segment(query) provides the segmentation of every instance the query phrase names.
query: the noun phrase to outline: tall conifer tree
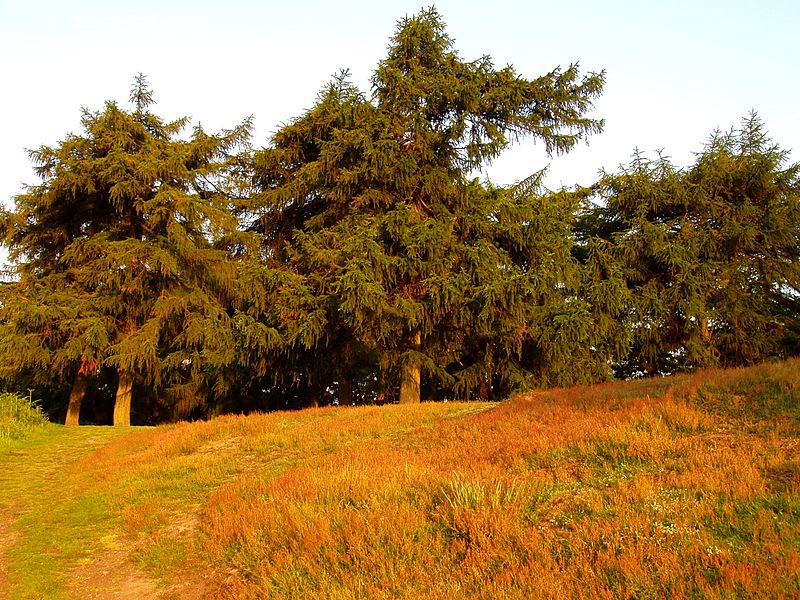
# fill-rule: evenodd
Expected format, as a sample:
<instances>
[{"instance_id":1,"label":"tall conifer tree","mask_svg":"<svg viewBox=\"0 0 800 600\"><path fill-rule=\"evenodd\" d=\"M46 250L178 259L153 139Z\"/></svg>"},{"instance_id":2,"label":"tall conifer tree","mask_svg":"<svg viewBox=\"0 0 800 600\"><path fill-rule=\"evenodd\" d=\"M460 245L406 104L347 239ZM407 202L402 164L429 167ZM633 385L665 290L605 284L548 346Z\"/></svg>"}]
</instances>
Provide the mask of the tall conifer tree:
<instances>
[{"instance_id":1,"label":"tall conifer tree","mask_svg":"<svg viewBox=\"0 0 800 600\"><path fill-rule=\"evenodd\" d=\"M784 342L797 330L798 300L800 296L800 164L787 164L787 154L769 140L758 117L752 113L737 130L713 135L691 168L680 170L664 157L652 161L639 154L623 172L605 175L593 189L598 204L584 216L581 233L612 267L607 281L622 280L630 292L626 321L631 333L632 347L619 366L621 375L666 373L694 367L714 365L737 366L792 351Z\"/></svg>"},{"instance_id":2,"label":"tall conifer tree","mask_svg":"<svg viewBox=\"0 0 800 600\"><path fill-rule=\"evenodd\" d=\"M330 349L336 361L335 376L346 396L352 388L355 352L374 359L373 381L397 381L400 402L419 402L422 368L437 386L444 386L464 396L474 394L491 371L491 351L499 345L476 342L497 334L506 355L518 354L529 329L530 305L561 285L564 266L543 260L525 263L514 260L550 235L568 235L562 228L543 225L536 240L522 231L527 219L537 220L531 197L491 188L469 178L470 173L498 156L510 142L527 135L544 142L549 153L566 152L587 134L601 130L601 122L584 116L604 85L601 73L581 77L575 65L529 81L510 68L496 69L487 56L467 63L458 56L436 10L428 10L400 22L386 56L372 77L373 95L368 99L342 76L325 89L312 109L277 132L271 146L256 155L256 175L265 247L270 264L298 277L289 291L308 317L285 328L299 353ZM518 239L502 238L516 227ZM547 238L560 248L564 239Z\"/></svg>"},{"instance_id":3,"label":"tall conifer tree","mask_svg":"<svg viewBox=\"0 0 800 600\"><path fill-rule=\"evenodd\" d=\"M189 141L178 138L188 119L165 122L149 111L154 99L143 76L138 76L131 94L134 110L128 113L110 101L101 113L83 112L83 135L71 135L54 148L44 147L31 153L43 183L16 197L16 210L4 216L4 242L16 267L17 280L5 293L2 352L10 369L33 367L58 378L71 376L75 382L66 421L76 424L85 381L102 363L116 369L118 385L114 413L115 425L129 425L134 386L157 388L177 383L198 392L205 364L227 364L236 355L226 298L233 288L234 270L228 259L228 245L241 242L222 187L230 154L249 139L249 123L214 136L196 127Z\"/></svg>"}]
</instances>

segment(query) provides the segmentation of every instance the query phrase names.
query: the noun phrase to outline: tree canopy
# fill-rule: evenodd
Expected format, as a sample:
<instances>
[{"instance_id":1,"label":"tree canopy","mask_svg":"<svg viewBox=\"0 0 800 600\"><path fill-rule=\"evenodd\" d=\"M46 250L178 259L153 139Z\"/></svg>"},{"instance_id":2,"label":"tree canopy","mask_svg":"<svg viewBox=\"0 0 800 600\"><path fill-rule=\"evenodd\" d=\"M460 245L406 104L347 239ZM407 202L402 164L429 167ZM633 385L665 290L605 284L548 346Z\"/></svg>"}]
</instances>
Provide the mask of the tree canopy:
<instances>
[{"instance_id":1,"label":"tree canopy","mask_svg":"<svg viewBox=\"0 0 800 600\"><path fill-rule=\"evenodd\" d=\"M797 351L786 347L796 335L800 281L800 164L787 165L787 153L769 139L758 116L752 113L736 131L714 133L689 169L678 169L665 156L652 161L639 154L619 174L605 174L591 191L595 204L583 217L583 234L605 249L631 294L626 318L633 344L619 366L622 375L667 373L699 366L750 364L765 357Z\"/></svg>"},{"instance_id":2,"label":"tree canopy","mask_svg":"<svg viewBox=\"0 0 800 600\"><path fill-rule=\"evenodd\" d=\"M430 10L400 22L385 59L375 69L369 98L349 83L344 72L322 91L314 107L278 131L271 146L255 154L255 173L261 219L259 224L268 256L301 279L296 305L308 307L308 318L303 321L302 346L316 356L320 347L338 357L337 367L321 385L338 385L345 402L350 402L355 353L373 360L372 373L360 373L375 381L399 381L399 401L420 401L420 367L431 378L431 386L464 397L489 394L493 368L500 365L500 376L507 379L529 328L530 307L534 304L564 303L564 298L550 299L547 292L565 282L560 260L545 262L536 253L568 255L568 214L561 228L536 224L541 206L531 186L502 190L470 179L470 173L497 156L512 141L525 135L543 141L549 152L566 152L585 135L601 130L602 122L584 116L604 84L602 73L581 77L575 65L529 81L510 68L496 69L487 56L468 62L458 56L437 12Z\"/></svg>"},{"instance_id":3,"label":"tree canopy","mask_svg":"<svg viewBox=\"0 0 800 600\"><path fill-rule=\"evenodd\" d=\"M65 422L78 424L83 397L115 391L113 423L146 422L233 410L269 410L331 403L416 402L425 399L502 399L517 390L665 373L711 365L737 365L800 352L800 167L769 139L755 113L730 133L715 132L689 168L638 153L618 173L604 173L592 187L549 191L542 186L543 173L524 174L514 186L498 186L474 176L512 144L525 138L541 143L550 155L563 154L604 127L590 112L604 85L604 73L582 74L576 64L527 79L510 66L497 68L487 55L469 61L458 54L439 14L431 8L400 21L384 58L376 63L369 92L356 88L345 70L323 86L311 108L279 127L263 149L250 147L250 121L213 135L196 126L186 135L188 118L168 122L152 112L155 97L143 75L136 77L127 109L109 101L99 112L82 111L81 132L30 153L41 181L16 197L14 209L0 213L0 240L9 251L15 279L0 287L0 383L7 388L36 387L68 395Z\"/></svg>"},{"instance_id":4,"label":"tree canopy","mask_svg":"<svg viewBox=\"0 0 800 600\"><path fill-rule=\"evenodd\" d=\"M148 110L153 97L141 75L130 94L135 109L129 113L109 101L102 112L83 111L83 135L70 135L55 148L43 147L31 153L43 183L16 197L16 210L3 216L4 239L19 278L3 292L2 351L6 373L34 368L38 377L75 380L68 420L76 423L85 380L105 365L116 370L118 389L113 421L122 425L129 423L131 394L135 385L158 389L179 384L195 390L200 386L203 364L227 361L232 353L227 298L235 276L227 248L239 238L236 220L229 209L227 195L220 190L230 151L248 140L248 123L219 135L209 135L197 126L189 141L177 139L188 119L165 122Z\"/></svg>"}]
</instances>

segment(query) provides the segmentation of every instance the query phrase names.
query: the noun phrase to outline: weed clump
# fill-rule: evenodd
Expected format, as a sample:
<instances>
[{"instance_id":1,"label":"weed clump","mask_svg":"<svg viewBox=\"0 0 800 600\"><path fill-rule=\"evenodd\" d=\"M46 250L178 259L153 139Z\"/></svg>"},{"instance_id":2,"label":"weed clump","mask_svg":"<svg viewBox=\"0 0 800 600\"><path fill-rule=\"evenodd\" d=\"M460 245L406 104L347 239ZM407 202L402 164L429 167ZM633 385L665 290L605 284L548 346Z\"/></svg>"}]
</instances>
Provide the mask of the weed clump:
<instances>
[{"instance_id":1,"label":"weed clump","mask_svg":"<svg viewBox=\"0 0 800 600\"><path fill-rule=\"evenodd\" d=\"M32 400L32 398L13 393L0 393L0 442L14 440L22 438L34 431L39 430L49 421L37 401Z\"/></svg>"}]
</instances>

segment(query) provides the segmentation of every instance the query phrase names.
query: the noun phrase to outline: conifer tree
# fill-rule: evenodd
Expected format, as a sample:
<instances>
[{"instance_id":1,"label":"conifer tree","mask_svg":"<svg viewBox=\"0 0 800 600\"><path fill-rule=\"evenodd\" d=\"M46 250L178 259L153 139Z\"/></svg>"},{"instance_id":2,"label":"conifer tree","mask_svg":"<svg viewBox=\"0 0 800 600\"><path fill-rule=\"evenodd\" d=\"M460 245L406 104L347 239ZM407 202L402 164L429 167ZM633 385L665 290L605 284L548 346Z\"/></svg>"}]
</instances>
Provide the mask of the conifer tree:
<instances>
[{"instance_id":1,"label":"conifer tree","mask_svg":"<svg viewBox=\"0 0 800 600\"><path fill-rule=\"evenodd\" d=\"M702 325L703 339L711 348L717 362L724 366L746 365L780 353L782 341L796 322L800 292L800 163L788 164L788 151L782 149L770 139L759 116L752 112L738 128L727 133L715 132L687 176L687 184L694 192L696 206L694 228L709 229L714 268L709 294L710 311L706 323Z\"/></svg>"},{"instance_id":2,"label":"conifer tree","mask_svg":"<svg viewBox=\"0 0 800 600\"><path fill-rule=\"evenodd\" d=\"M148 110L154 97L140 74L130 95L135 111L128 113L109 101L101 113L83 112L83 135L71 135L54 148L43 147L31 154L43 183L16 197L16 209L4 216L4 243L16 268L17 280L4 295L2 353L11 369L34 368L52 377L71 377L74 381L67 421L76 424L85 380L103 364L116 368L118 384L114 415L114 425L129 425L134 386L156 388L178 384L187 400L202 386L204 365L228 364L236 354L228 307L236 276L227 249L242 242L223 187L231 153L248 140L249 123L218 135L209 135L197 126L189 140L178 139L188 119L165 122Z\"/></svg>"},{"instance_id":3,"label":"conifer tree","mask_svg":"<svg viewBox=\"0 0 800 600\"><path fill-rule=\"evenodd\" d=\"M341 76L324 89L313 108L277 132L270 147L256 154L255 164L260 224L269 265L295 277L294 285L283 290L305 317L281 326L296 352L330 351L340 389L351 389L354 350L374 360L372 381L396 381L400 402L419 402L422 368L436 386L444 386L464 397L475 393L490 374L494 362L518 354L529 329L530 307L561 285L564 266L544 259L518 263L513 256L552 244L561 249L563 228L544 225L532 236L524 233L526 221L538 219L531 196L492 188L470 179L470 173L498 156L510 142L527 135L544 142L549 153L566 152L587 134L601 130L601 122L584 116L603 87L603 74L579 75L577 65L529 81L510 68L496 69L487 56L467 63L458 56L437 12L431 9L400 21L387 56L372 75L373 94L368 98ZM568 252L547 254L556 261ZM503 237L516 228L518 239ZM491 356L502 346L503 357ZM491 335L501 340L486 344Z\"/></svg>"},{"instance_id":4,"label":"conifer tree","mask_svg":"<svg viewBox=\"0 0 800 600\"><path fill-rule=\"evenodd\" d=\"M733 366L747 364L786 351L784 340L796 330L800 274L800 164L787 165L787 154L769 140L757 115L751 114L738 130L713 135L691 168L681 171L663 156L652 162L639 153L622 173L604 175L593 191L599 204L585 215L582 234L616 271L607 281L620 277L630 292L627 321L633 339L629 355L619 364L620 375L666 373L694 367L713 365Z\"/></svg>"}]
</instances>

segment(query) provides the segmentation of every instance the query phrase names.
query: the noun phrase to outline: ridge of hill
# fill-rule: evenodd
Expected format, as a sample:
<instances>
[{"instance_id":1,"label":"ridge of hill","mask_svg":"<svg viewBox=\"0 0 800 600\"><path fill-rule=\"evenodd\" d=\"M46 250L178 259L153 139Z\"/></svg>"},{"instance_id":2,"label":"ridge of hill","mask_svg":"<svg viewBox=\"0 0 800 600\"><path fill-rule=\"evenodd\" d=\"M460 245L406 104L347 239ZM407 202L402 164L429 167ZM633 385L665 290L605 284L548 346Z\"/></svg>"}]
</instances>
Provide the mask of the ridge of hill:
<instances>
[{"instance_id":1,"label":"ridge of hill","mask_svg":"<svg viewBox=\"0 0 800 600\"><path fill-rule=\"evenodd\" d=\"M425 403L415 406L329 408L245 416L226 416L203 422L126 429L53 426L0 449L0 593L12 598L250 598L273 597L317 598L738 597L800 597L800 360L741 369L700 371L689 375L534 392L499 403Z\"/></svg>"}]
</instances>

